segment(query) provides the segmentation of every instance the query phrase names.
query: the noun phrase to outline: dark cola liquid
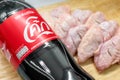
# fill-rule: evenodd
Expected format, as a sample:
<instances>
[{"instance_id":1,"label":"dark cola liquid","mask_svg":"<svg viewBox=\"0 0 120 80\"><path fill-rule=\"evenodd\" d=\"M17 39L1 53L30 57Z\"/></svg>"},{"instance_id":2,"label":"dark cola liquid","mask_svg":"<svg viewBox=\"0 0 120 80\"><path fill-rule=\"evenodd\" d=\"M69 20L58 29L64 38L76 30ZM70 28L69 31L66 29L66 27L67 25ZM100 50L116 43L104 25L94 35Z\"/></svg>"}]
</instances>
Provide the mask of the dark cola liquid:
<instances>
[{"instance_id":1,"label":"dark cola liquid","mask_svg":"<svg viewBox=\"0 0 120 80\"><path fill-rule=\"evenodd\" d=\"M41 46L39 47L35 50L28 56L25 58L19 66L17 70L20 75L21 76L23 80L94 80L90 75L85 72L82 68L77 66L73 59L69 54L65 47L59 39L56 39L48 42L46 42ZM8 17L15 14L15 12L17 12L24 9L29 8L33 8L28 4L24 2L17 0L1 0L0 5L0 23L4 22Z\"/></svg>"},{"instance_id":2,"label":"dark cola liquid","mask_svg":"<svg viewBox=\"0 0 120 80\"><path fill-rule=\"evenodd\" d=\"M84 72L84 70L78 68L77 66L70 55L69 54L63 44L58 40L53 40L51 41L47 43L46 43L37 49L24 60L18 69L18 71L25 80L93 80L88 74Z\"/></svg>"},{"instance_id":3,"label":"dark cola liquid","mask_svg":"<svg viewBox=\"0 0 120 80\"><path fill-rule=\"evenodd\" d=\"M91 80L93 79L81 69L81 71L74 62L72 58L67 51L63 44L58 40L53 40L51 41L46 43L37 49L24 60L18 69L18 71L25 80Z\"/></svg>"}]
</instances>

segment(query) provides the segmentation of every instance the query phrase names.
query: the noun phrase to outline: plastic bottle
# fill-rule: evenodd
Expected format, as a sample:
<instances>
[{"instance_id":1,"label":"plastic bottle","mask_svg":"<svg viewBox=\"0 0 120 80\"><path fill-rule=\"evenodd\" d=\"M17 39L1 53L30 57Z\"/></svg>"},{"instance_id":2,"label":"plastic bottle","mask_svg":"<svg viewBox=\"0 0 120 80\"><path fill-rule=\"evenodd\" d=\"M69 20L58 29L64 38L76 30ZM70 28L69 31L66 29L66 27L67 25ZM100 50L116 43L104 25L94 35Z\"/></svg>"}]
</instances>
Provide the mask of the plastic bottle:
<instances>
[{"instance_id":1,"label":"plastic bottle","mask_svg":"<svg viewBox=\"0 0 120 80\"><path fill-rule=\"evenodd\" d=\"M49 26L34 8L30 5L22 1L16 0L1 0L0 3L0 38L1 48L4 53L6 57L12 64L18 72L22 78L24 80L94 80L93 78L80 67L78 67L72 57L71 57L63 44L51 29Z\"/></svg>"}]
</instances>

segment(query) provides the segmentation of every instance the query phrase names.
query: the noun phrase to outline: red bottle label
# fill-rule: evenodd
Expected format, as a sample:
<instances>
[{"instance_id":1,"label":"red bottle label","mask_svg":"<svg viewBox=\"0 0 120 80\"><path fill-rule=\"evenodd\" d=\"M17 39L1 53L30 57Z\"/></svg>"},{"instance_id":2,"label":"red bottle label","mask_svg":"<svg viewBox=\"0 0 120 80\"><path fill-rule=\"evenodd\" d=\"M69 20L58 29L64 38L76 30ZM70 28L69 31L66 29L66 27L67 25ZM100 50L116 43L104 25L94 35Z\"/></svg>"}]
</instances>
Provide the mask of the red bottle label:
<instances>
[{"instance_id":1,"label":"red bottle label","mask_svg":"<svg viewBox=\"0 0 120 80\"><path fill-rule=\"evenodd\" d=\"M57 38L57 37L54 32L53 32L49 26L43 19L40 15L35 9L29 8L30 9L25 9L20 11L9 17L2 23L0 25L0 40L1 40L0 44L2 44L2 48L3 52L9 61L13 64L16 69L22 61L32 52L37 48L46 42Z\"/></svg>"}]
</instances>

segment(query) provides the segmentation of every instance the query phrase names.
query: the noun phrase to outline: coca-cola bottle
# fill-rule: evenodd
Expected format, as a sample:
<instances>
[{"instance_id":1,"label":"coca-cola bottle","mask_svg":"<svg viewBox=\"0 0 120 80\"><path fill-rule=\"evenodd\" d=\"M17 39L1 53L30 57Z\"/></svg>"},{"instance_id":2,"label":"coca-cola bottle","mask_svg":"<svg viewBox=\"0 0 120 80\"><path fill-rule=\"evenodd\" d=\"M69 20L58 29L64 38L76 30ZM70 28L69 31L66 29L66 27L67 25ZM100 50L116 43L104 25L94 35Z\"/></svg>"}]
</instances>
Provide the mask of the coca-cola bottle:
<instances>
[{"instance_id":1,"label":"coca-cola bottle","mask_svg":"<svg viewBox=\"0 0 120 80\"><path fill-rule=\"evenodd\" d=\"M93 78L80 67L78 67L72 57L71 57L63 44L51 29L49 26L34 8L30 5L22 1L18 0L1 0L0 3L0 40L1 48L3 52L7 58L12 64L18 72L22 78L24 80L94 80Z\"/></svg>"}]
</instances>

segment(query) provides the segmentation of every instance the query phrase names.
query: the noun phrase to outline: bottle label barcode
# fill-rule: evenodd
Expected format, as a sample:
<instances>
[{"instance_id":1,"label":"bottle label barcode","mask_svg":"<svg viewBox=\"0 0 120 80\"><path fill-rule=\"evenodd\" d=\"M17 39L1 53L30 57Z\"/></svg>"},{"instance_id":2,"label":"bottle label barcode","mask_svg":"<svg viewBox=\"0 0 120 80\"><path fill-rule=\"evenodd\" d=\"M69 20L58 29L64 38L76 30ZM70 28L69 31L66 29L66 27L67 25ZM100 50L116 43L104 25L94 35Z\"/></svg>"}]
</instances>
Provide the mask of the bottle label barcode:
<instances>
[{"instance_id":1,"label":"bottle label barcode","mask_svg":"<svg viewBox=\"0 0 120 80\"><path fill-rule=\"evenodd\" d=\"M27 46L23 46L25 47L22 47L18 53L16 55L19 60L20 60L23 55L25 55L26 51L27 53L28 51L29 50Z\"/></svg>"}]
</instances>

